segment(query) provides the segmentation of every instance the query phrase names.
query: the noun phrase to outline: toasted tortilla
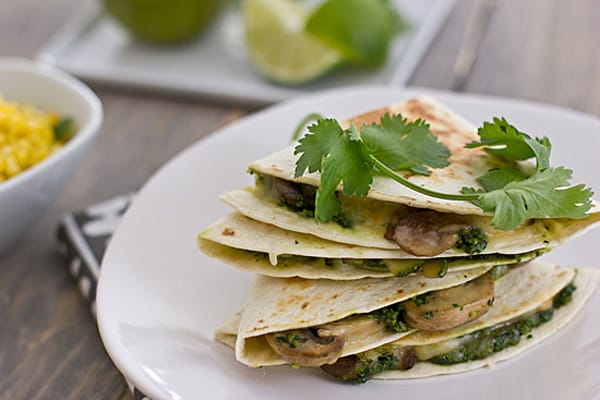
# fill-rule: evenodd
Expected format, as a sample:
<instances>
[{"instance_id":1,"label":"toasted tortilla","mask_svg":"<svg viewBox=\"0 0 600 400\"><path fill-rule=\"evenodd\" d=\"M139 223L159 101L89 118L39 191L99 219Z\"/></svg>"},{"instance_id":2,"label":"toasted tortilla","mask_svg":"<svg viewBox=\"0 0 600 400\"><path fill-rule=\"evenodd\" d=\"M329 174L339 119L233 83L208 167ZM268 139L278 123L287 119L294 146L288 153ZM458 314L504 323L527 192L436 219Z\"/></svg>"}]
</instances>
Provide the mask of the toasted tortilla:
<instances>
[{"instance_id":1,"label":"toasted tortilla","mask_svg":"<svg viewBox=\"0 0 600 400\"><path fill-rule=\"evenodd\" d=\"M419 276L396 277L383 279L368 278L357 280L343 281L322 279L318 280L310 280L298 278L281 279L258 275L255 279L241 317L236 344L236 359L249 366L277 365L287 363L268 347L264 334L320 325L341 320L346 317L357 314L364 314L433 290L439 290L465 283L487 272L490 268L477 268L464 271L450 272L444 278L430 279ZM385 332L379 336L357 341L349 340L342 352L342 356L361 352L394 341L410 333L410 331L401 333Z\"/></svg>"},{"instance_id":2,"label":"toasted tortilla","mask_svg":"<svg viewBox=\"0 0 600 400\"><path fill-rule=\"evenodd\" d=\"M544 247L553 248L600 222L600 205L595 202L587 218L579 220L543 219L528 221L520 228L509 232L497 230L489 225L490 215L470 202L439 199L417 193L386 176L376 175L367 196L359 198L340 196L344 213L353 223L352 229L344 228L334 222L317 223L312 219L280 205L278 201L263 194L260 190L249 188L224 193L221 199L248 217L287 230L318 236L327 240L359 246L400 251L397 244L385 238L384 233L398 207L412 207L429 209L449 213L465 215L466 222L486 232L489 238L489 245L485 252L490 253L517 254ZM409 120L423 119L429 123L431 131L450 151L449 166L439 169L432 169L429 176L405 173L405 177L415 184L440 192L449 193L459 193L462 187L481 187L475 179L492 169L514 164L488 155L480 148L465 149L465 144L479 139L476 128L438 102L428 98L417 98L358 115L342 124L348 126L353 123L359 126L379 121L383 115L400 113ZM269 176L319 187L321 176L317 173L306 174L298 178L294 176L296 161L300 155L294 155L295 144L251 163L248 170L260 175ZM451 248L437 257L445 257L465 254Z\"/></svg>"},{"instance_id":3,"label":"toasted tortilla","mask_svg":"<svg viewBox=\"0 0 600 400\"><path fill-rule=\"evenodd\" d=\"M447 366L435 364L428 362L417 362L412 369L402 371L398 370L385 372L374 376L374 379L385 379L390 380L423 378L433 376L464 372L484 367L490 367L499 362L510 359L537 345L564 327L574 318L594 292L600 279L599 271L590 269L578 268L574 282L577 289L573 294L571 302L555 311L552 319L533 329L531 333L531 338L520 340L518 345L509 347L486 358ZM455 337L463 335L464 330L457 330ZM422 333L418 331L417 335Z\"/></svg>"},{"instance_id":4,"label":"toasted tortilla","mask_svg":"<svg viewBox=\"0 0 600 400\"><path fill-rule=\"evenodd\" d=\"M260 250L244 250L234 247L229 243L223 244L206 239L201 236L198 240L198 246L204 253L211 257L243 270L273 277L284 278L298 277L306 279L321 279L350 280L368 278L380 278L395 277L394 273L385 268L378 269L372 268L362 268L351 264L340 258L335 258L335 262L330 265L325 264L326 258L302 256L275 257ZM441 267L441 262L446 262L447 271L461 271L476 268L486 267L490 268L499 265L507 265L528 261L540 255L545 249L517 255L490 254L483 257L457 257L441 259L430 261L416 258L394 259L380 259L388 265L393 265L403 271L414 270L416 266L422 264L418 273L423 275L422 271L428 264L432 263L435 270ZM262 241L257 240L258 247L272 243L276 249L278 245L277 238L271 236L262 236ZM362 248L357 252L391 252L385 250ZM269 241L264 241L265 237L269 237ZM343 253L336 257L344 257ZM282 231L285 235L289 232ZM273 261L278 261L275 265Z\"/></svg>"},{"instance_id":5,"label":"toasted tortilla","mask_svg":"<svg viewBox=\"0 0 600 400\"><path fill-rule=\"evenodd\" d=\"M402 205L370 199L357 199L347 198L343 201L356 204L354 216L357 222L352 228L344 228L335 222L315 223L314 219L302 215L278 204L276 201L259 195L255 189L249 187L244 189L227 192L222 195L221 199L249 218L289 231L312 235L329 241L364 247L392 250L398 253L395 258L415 258L415 256L405 252L394 242L383 237L394 212ZM487 248L481 253L519 254L542 248L554 248L600 224L600 208L595 205L590 215L583 219L539 219L531 220L519 228L511 231L498 230L488 225L491 217L472 215L464 217L468 223L486 232L489 242ZM454 249L450 249L432 257L437 258L465 256L464 252ZM251 247L248 242L243 248ZM270 246L277 246L274 241Z\"/></svg>"},{"instance_id":6,"label":"toasted tortilla","mask_svg":"<svg viewBox=\"0 0 600 400\"><path fill-rule=\"evenodd\" d=\"M352 245L326 240L309 234L305 234L279 228L274 225L260 222L237 212L233 212L216 221L199 234L199 239L207 240L234 248L269 254L269 258L273 265L277 265L277 257L282 256L296 255L310 257L335 258L370 259L388 259L417 258L397 249L382 249Z\"/></svg>"},{"instance_id":7,"label":"toasted tortilla","mask_svg":"<svg viewBox=\"0 0 600 400\"><path fill-rule=\"evenodd\" d=\"M384 114L401 114L410 121L422 119L429 123L431 132L450 150L449 166L439 169L432 169L429 176L410 174L403 174L412 182L440 192L451 193L459 193L462 187L481 187L475 179L492 169L513 164L498 158L487 156L482 148L464 148L465 143L479 140L476 127L433 99L421 97L385 107L358 115L341 124L348 127L352 122L359 128L364 124L377 123ZM385 176L375 176L368 197L377 200L402 204L413 207L431 209L443 212L471 215L488 215L483 210L469 202L438 199L417 193ZM250 164L249 169L258 173L319 187L320 177L319 173L306 174L298 178L294 178L295 162L299 156L294 154L295 143L283 150L267 156Z\"/></svg>"},{"instance_id":8,"label":"toasted tortilla","mask_svg":"<svg viewBox=\"0 0 600 400\"><path fill-rule=\"evenodd\" d=\"M232 348L235 348L235 343L237 339L237 334L239 326L242 311L237 312L221 325L215 332L215 339L220 342Z\"/></svg>"},{"instance_id":9,"label":"toasted tortilla","mask_svg":"<svg viewBox=\"0 0 600 400\"><path fill-rule=\"evenodd\" d=\"M355 286L359 281L351 281L353 287L341 292L332 288L322 291L316 286L305 286L311 282L298 279L286 280L268 278L260 283L257 279L241 317L236 315L216 331L216 339L232 347L235 338L236 359L241 362L252 367L285 364L284 360L272 351L262 335L266 333L318 325L353 314L365 313L428 291L443 289L443 285L418 289L418 281L413 281L405 296L394 294L387 296L384 303L377 300L373 290L386 287L385 293L392 293L388 278L376 284L374 280L362 287L362 292ZM481 360L447 366L441 366L426 362L418 362L412 369L405 371L390 371L375 377L383 379L411 378L458 372L481 367L516 355L552 334L565 325L581 308L593 292L600 276L598 271L583 269L565 268L539 261L533 261L526 266L512 270L496 282L494 305L487 314L469 324L444 332L409 331L396 340L390 340L395 334L356 344L352 349L344 349L342 356L359 353L385 345L414 346L441 342L512 320L535 310L550 299L574 279L577 288L570 303L556 311L553 318L533 331L533 338ZM310 312L305 312L301 305L315 297L321 306L325 297L329 300L329 293L341 295L342 300L348 302L343 312L333 298L330 315L317 306ZM362 297L355 293L364 293L364 303ZM347 282L338 282L342 286L346 286Z\"/></svg>"}]
</instances>

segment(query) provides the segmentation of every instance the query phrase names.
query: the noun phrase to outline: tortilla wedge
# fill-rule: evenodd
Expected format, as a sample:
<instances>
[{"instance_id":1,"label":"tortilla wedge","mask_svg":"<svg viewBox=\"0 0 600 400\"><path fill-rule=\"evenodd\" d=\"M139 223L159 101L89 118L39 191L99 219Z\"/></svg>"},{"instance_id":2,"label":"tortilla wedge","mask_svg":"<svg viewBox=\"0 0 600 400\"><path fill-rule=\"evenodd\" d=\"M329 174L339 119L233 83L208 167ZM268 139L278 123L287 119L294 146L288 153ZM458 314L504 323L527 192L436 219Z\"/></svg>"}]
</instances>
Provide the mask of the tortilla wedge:
<instances>
[{"instance_id":1,"label":"tortilla wedge","mask_svg":"<svg viewBox=\"0 0 600 400\"><path fill-rule=\"evenodd\" d=\"M369 199L347 199L341 201L353 204L351 208L356 210L353 214L358 222L351 228L345 228L334 222L321 223L317 224L313 219L292 211L273 200L260 195L256 189L250 187L240 190L230 191L223 194L220 198L245 216L258 221L276 226L284 230L313 235L326 240L350 245L398 251L398 258L411 258L415 256L405 252L394 242L385 238L386 228L393 215L401 205ZM466 222L486 232L489 243L483 254L497 253L510 254L522 253L541 248L554 248L600 224L600 209L595 202L589 216L583 219L539 219L533 220L519 228L511 231L496 230L488 224L491 217L474 215L465 217ZM452 248L433 257L465 256L464 252Z\"/></svg>"},{"instance_id":2,"label":"tortilla wedge","mask_svg":"<svg viewBox=\"0 0 600 400\"><path fill-rule=\"evenodd\" d=\"M492 169L512 164L486 155L482 148L465 148L464 145L470 142L479 140L476 127L440 103L430 98L419 97L354 116L341 125L348 127L352 122L359 128L364 124L379 122L380 118L386 114L400 114L410 121L422 119L429 123L431 132L450 150L449 166L438 169L432 169L430 175L410 175L409 179L414 183L445 193L459 193L462 187L481 187L475 179ZM417 193L387 177L379 175L374 178L367 197L376 200L405 205L411 207L431 209L442 212L467 215L490 215L470 202L447 200L433 198ZM295 164L298 156L294 154L295 143L284 149L251 163L249 169L256 173L319 187L321 176L317 173L306 174L295 179Z\"/></svg>"},{"instance_id":3,"label":"tortilla wedge","mask_svg":"<svg viewBox=\"0 0 600 400\"><path fill-rule=\"evenodd\" d=\"M581 309L594 292L600 279L600 273L595 270L579 268L564 268L548 263L533 261L526 267L516 269L497 281L496 299L491 311L480 318L466 325L447 331L435 333L420 331L414 331L394 341L378 340L362 346L363 351L373 351L380 347L399 346L419 346L444 342L517 319L522 316L530 314L556 295L560 290L572 281L577 288L569 303L555 311L552 319L533 329L531 337L481 360L469 361L452 365L441 365L419 360L411 369L387 371L374 376L375 379L407 379L462 372L483 367L514 357L539 343L565 326ZM230 347L235 347L237 360L252 367L285 364L255 332L266 332L250 321L260 315L267 315L269 311L251 312L247 313L248 306L253 307L252 294L244 310L234 316L216 331L216 339ZM294 315L294 319L300 318L298 314L290 310L284 315ZM365 354L355 350L354 354ZM265 302L258 302L263 307ZM254 285L255 289L262 285Z\"/></svg>"},{"instance_id":4,"label":"tortilla wedge","mask_svg":"<svg viewBox=\"0 0 600 400\"><path fill-rule=\"evenodd\" d=\"M278 179L314 188L320 185L320 175L314 172L295 178L295 165L298 155L294 154L295 143L286 148L251 163L248 169L257 176L256 187L230 191L223 194L221 199L247 217L291 231L316 236L327 240L351 245L399 251L398 258L415 256L402 251L395 241L386 238L386 231L394 216L399 212L409 214L419 209L427 209L460 216L462 222L485 232L490 242L483 253L519 254L542 248L554 248L600 223L600 205L594 202L587 218L577 220L544 218L530 220L517 229L510 231L501 231L490 226L491 216L470 202L438 199L419 194L385 176L376 175L366 197L338 196L342 205L342 213L352 227L334 222L317 223L303 211L296 211L282 205L281 194L274 193L274 183ZM417 98L359 115L344 124L354 123L358 126L379 121L384 114L400 113L409 120L423 119L429 123L431 132L451 151L450 165L444 168L432 170L429 176L404 174L410 181L438 192L457 193L464 187L480 188L477 178L492 169L512 164L497 158L486 156L481 148L464 148L465 144L478 139L476 128L439 103L427 98ZM464 256L465 252L451 248L432 257Z\"/></svg>"},{"instance_id":5,"label":"tortilla wedge","mask_svg":"<svg viewBox=\"0 0 600 400\"><path fill-rule=\"evenodd\" d=\"M298 277L306 279L318 279L351 280L367 278L385 278L415 274L432 278L440 277L449 272L461 271L485 267L489 268L500 265L509 265L528 261L548 250L543 249L521 254L513 255L491 254L481 256L442 258L433 260L415 259L370 259L376 261L375 266L369 266L369 258L354 261L346 258L326 258L302 256L280 257L276 265L272 264L272 259L269 254L256 251L242 250L205 239L201 237L197 240L199 247L206 255L243 270L277 278L287 278ZM372 249L363 249L367 252Z\"/></svg>"},{"instance_id":6,"label":"tortilla wedge","mask_svg":"<svg viewBox=\"0 0 600 400\"><path fill-rule=\"evenodd\" d=\"M399 250L379 249L352 245L326 240L314 236L281 229L273 225L262 223L235 212L218 220L199 235L198 246L207 255L244 270L270 276L283 278L296 276L308 279L337 279L341 280L358 279L369 277L381 278L407 274L419 270L435 269L434 264L447 263L448 270L454 271L486 266L492 266L527 261L549 250L551 246L572 238L591 226L590 221L578 220L548 220L546 226L565 235L545 243L539 243L540 249L533 246L522 246L523 252L509 251L505 253L495 253L484 250L483 255L467 256L446 252L446 257L438 256L435 261L420 257L416 257ZM531 225L520 232L523 241L538 234ZM600 220L600 214L594 214L591 218ZM377 260L377 263L370 263L366 260ZM490 246L492 250L496 250L495 246Z\"/></svg>"},{"instance_id":7,"label":"tortilla wedge","mask_svg":"<svg viewBox=\"0 0 600 400\"><path fill-rule=\"evenodd\" d=\"M491 267L448 273L443 279L429 279L416 275L396 278L378 279L370 278L346 281L328 280L309 280L298 278L281 279L258 275L255 279L241 317L236 345L236 358L241 362L250 366L276 365L287 363L270 349L264 338L264 334L320 325L337 321L356 314L364 314L383 307L406 300L426 292L448 288L470 281L488 271ZM356 341L350 340L351 347L346 346L343 350L342 355L354 354L398 339L408 334L408 332L393 333L384 331L375 337L367 337Z\"/></svg>"},{"instance_id":8,"label":"tortilla wedge","mask_svg":"<svg viewBox=\"0 0 600 400\"><path fill-rule=\"evenodd\" d=\"M578 268L574 283L577 289L573 294L573 299L565 306L556 310L552 319L536 328L531 332L531 338L522 340L515 346L509 347L484 359L471 361L447 366L425 362L418 362L411 370L401 371L388 371L375 376L374 379L411 379L464 372L484 367L489 367L499 362L513 358L542 342L567 325L581 310L589 298L593 295L600 279L600 273L596 270ZM464 330L458 330L456 335L464 334Z\"/></svg>"}]
</instances>

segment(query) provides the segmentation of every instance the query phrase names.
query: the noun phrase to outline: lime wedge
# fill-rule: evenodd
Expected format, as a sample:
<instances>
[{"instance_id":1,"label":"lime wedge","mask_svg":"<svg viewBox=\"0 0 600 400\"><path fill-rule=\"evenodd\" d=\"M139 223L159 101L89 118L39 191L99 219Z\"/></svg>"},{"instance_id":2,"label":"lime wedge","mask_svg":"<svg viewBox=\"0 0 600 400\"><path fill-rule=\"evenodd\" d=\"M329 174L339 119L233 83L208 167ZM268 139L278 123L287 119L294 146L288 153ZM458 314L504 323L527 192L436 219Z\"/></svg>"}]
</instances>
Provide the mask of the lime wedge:
<instances>
[{"instance_id":1,"label":"lime wedge","mask_svg":"<svg viewBox=\"0 0 600 400\"><path fill-rule=\"evenodd\" d=\"M291 85L304 83L324 75L341 61L341 56L339 52L329 47L305 32L304 27L309 12L292 0L245 0L244 5L244 11L246 43L251 58L258 71L266 77L276 82Z\"/></svg>"}]
</instances>

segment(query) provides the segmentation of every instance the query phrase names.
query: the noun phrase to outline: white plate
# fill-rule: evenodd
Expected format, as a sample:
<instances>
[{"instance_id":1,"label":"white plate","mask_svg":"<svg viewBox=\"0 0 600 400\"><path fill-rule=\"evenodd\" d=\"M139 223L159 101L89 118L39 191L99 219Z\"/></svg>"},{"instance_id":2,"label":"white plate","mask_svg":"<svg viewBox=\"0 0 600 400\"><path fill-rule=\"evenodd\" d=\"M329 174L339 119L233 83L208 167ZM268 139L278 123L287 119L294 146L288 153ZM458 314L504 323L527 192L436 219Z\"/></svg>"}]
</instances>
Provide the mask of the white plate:
<instances>
[{"instance_id":1,"label":"white plate","mask_svg":"<svg viewBox=\"0 0 600 400\"><path fill-rule=\"evenodd\" d=\"M196 234L229 209L216 198L221 192L253 183L246 171L249 162L285 146L297 122L309 112L317 111L339 119L421 94L430 94L476 124L495 116L504 116L523 130L536 135L547 135L553 140L553 164L570 166L577 171L576 180L600 189L600 176L595 168L600 147L600 120L559 108L522 102L422 90L378 88L369 87L329 91L300 98L268 109L234 123L192 146L163 167L142 189L114 235L104 259L98 290L98 320L101 336L112 359L125 376L153 399L263 399L267 398L304 399L371 399L402 398L436 399L446 398L477 399L589 399L600 387L600 298L595 296L584 315L556 336L518 358L498 365L494 369L406 382L385 382L375 381L359 386L338 383L316 370L281 367L252 369L236 363L231 350L213 341L213 329L245 302L251 275L206 257L196 249ZM597 247L600 242L600 232L594 231L552 253L549 258L569 265L598 266Z\"/></svg>"},{"instance_id":2,"label":"white plate","mask_svg":"<svg viewBox=\"0 0 600 400\"><path fill-rule=\"evenodd\" d=\"M398 36L392 44L387 62L382 67L375 69L343 68L313 83L297 88L293 88L271 84L256 74L247 56L242 37L243 22L237 8L230 7L199 39L183 45L171 47L149 46L132 40L123 29L99 9L100 1L95 0L86 7L46 44L38 56L45 61L50 62L86 80L117 85L172 92L201 97L209 97L251 103L259 105L276 102L299 94L317 90L351 85L382 84L386 83L397 86L406 83L452 8L456 0L392 0L411 25L410 30Z\"/></svg>"}]
</instances>

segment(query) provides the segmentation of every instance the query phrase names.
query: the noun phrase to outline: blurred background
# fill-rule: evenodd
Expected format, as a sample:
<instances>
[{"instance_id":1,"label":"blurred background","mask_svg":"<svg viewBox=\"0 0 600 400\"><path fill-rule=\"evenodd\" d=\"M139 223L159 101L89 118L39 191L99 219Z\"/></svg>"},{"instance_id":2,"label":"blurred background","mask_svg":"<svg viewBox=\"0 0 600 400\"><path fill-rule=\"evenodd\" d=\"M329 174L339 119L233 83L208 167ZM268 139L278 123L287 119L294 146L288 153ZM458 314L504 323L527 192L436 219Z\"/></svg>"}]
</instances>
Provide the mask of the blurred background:
<instances>
[{"instance_id":1,"label":"blurred background","mask_svg":"<svg viewBox=\"0 0 600 400\"><path fill-rule=\"evenodd\" d=\"M415 86L537 101L562 106L600 116L600 53L598 49L600 4L592 0L455 0L421 0L381 1L381 9L367 15L373 22L364 25L365 35L371 35L367 46L343 33L348 25L363 29L351 12L336 20L339 12L313 8L322 2L292 3L273 0L205 1L201 7L190 7L191 0L171 0L169 10L160 9L162 0L52 0L2 0L0 19L0 56L42 59L70 72L87 82L104 103L104 121L98 139L64 191L14 248L0 260L0 398L131 399L127 385L104 351L93 320L65 268L65 261L56 253L55 231L62 214L83 208L95 202L137 190L163 164L191 144L223 126L265 106L302 94L333 87L369 84ZM322 29L322 20L336 21L336 29ZM141 2L144 11L134 11ZM170 23L181 21L175 29ZM171 19L164 16L177 11Z\"/></svg>"}]
</instances>

